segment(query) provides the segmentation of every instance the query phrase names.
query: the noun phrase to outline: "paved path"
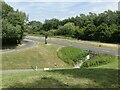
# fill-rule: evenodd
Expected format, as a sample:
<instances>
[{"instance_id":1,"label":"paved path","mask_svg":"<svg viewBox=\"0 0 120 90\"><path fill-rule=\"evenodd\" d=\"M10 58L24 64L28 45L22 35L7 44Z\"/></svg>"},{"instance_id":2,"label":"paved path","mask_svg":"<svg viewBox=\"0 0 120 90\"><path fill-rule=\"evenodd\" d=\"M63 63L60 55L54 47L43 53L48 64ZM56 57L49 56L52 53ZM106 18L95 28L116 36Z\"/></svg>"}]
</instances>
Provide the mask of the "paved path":
<instances>
[{"instance_id":1,"label":"paved path","mask_svg":"<svg viewBox=\"0 0 120 90\"><path fill-rule=\"evenodd\" d=\"M82 49L94 51L99 53L103 53L115 55L118 55L118 50L109 49L107 48L98 47L83 45L78 44L80 45L77 44L73 44L72 42L72 44L67 42L57 41L59 42L51 40L47 40L48 43L53 44L61 45L66 46L72 46L78 48L82 48ZM29 37L29 38L24 39L25 43L25 45L14 49L5 50L1 50L0 53L3 53L15 51L27 48L29 48L36 45L37 42L44 42L44 39L32 38Z\"/></svg>"},{"instance_id":2,"label":"paved path","mask_svg":"<svg viewBox=\"0 0 120 90\"><path fill-rule=\"evenodd\" d=\"M100 53L105 53L114 55L118 55L118 50L114 50L100 47L89 46L85 45L72 44L67 42L60 42L62 41L56 42L57 41L48 40L47 42L51 44L55 44L65 46L72 46L78 48L82 48L82 49L94 51ZM25 44L26 45L13 49L5 50L1 50L0 53L13 52L13 51L22 50L28 48L29 48L36 45L36 43L40 42L44 42L44 40L42 39L30 38L26 38L25 40L24 38ZM25 72L36 71L34 69L22 69L24 70L20 69L21 70L17 69L19 70L0 70L0 74L2 72ZM73 68L50 68L47 70L54 70L69 69L75 69ZM38 69L37 71L44 71L44 69Z\"/></svg>"},{"instance_id":3,"label":"paved path","mask_svg":"<svg viewBox=\"0 0 120 90\"><path fill-rule=\"evenodd\" d=\"M5 73L12 72L10 73L15 72L30 72L37 71L34 69L19 69L15 70L0 70L0 73ZM76 69L74 68L44 68L42 69L37 69L38 72L39 71L44 71L57 70L70 69Z\"/></svg>"},{"instance_id":4,"label":"paved path","mask_svg":"<svg viewBox=\"0 0 120 90\"><path fill-rule=\"evenodd\" d=\"M28 48L33 47L31 46L35 46L36 42L35 42L32 40L28 39L24 39L25 45L15 48L11 49L0 50L0 54L3 53L11 52L16 51L22 50Z\"/></svg>"},{"instance_id":5,"label":"paved path","mask_svg":"<svg viewBox=\"0 0 120 90\"><path fill-rule=\"evenodd\" d=\"M94 51L99 53L103 53L115 55L118 55L118 50L109 49L107 48L97 47L84 45L73 44L66 42L59 41L57 42L58 41L47 40L48 43L61 45L66 46L72 46L78 48L82 48L82 49ZM44 42L44 40L43 39L29 38L28 39L38 42Z\"/></svg>"}]
</instances>

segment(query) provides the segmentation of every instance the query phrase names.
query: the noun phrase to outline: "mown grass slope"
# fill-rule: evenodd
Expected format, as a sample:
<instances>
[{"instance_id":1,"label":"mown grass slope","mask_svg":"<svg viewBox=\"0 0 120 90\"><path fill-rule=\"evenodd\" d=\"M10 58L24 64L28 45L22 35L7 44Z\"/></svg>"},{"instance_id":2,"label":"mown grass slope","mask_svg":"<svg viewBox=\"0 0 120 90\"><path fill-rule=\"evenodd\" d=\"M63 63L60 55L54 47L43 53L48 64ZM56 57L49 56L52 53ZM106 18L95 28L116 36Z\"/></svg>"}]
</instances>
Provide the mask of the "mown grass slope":
<instances>
[{"instance_id":1,"label":"mown grass slope","mask_svg":"<svg viewBox=\"0 0 120 90\"><path fill-rule=\"evenodd\" d=\"M36 46L31 48L19 51L7 53L2 54L2 69L28 69L35 68L36 64L38 67L38 68L53 67L69 67L69 65L68 65L61 60L57 57L57 49L58 49L62 46L56 45L45 45L42 43L40 43L36 48Z\"/></svg>"},{"instance_id":2,"label":"mown grass slope","mask_svg":"<svg viewBox=\"0 0 120 90\"><path fill-rule=\"evenodd\" d=\"M34 72L36 71L31 72L27 72L21 73L23 72L17 73L3 73L3 77L2 79L3 83L3 87L10 88L43 88L66 88L64 87L73 88L117 88L118 86L120 87L118 84L118 73L117 64L118 60L115 60L115 61L105 65L103 65L99 68L95 67L89 68L76 69L60 70L49 71L43 72ZM110 67L113 66L115 67Z\"/></svg>"},{"instance_id":3,"label":"mown grass slope","mask_svg":"<svg viewBox=\"0 0 120 90\"><path fill-rule=\"evenodd\" d=\"M37 71L29 72L5 73L2 74L2 87L5 88L116 88L120 87L120 86L118 83L118 57L104 54L97 54L101 56L99 56L95 57L93 61L96 61L97 57L99 60L108 59L112 59L112 61L108 63L101 64L97 66L91 67L93 66L87 67L89 68L73 69L56 70L50 71ZM58 49L62 50L61 46L51 45L47 46L43 44L40 44L39 47L34 48L35 49L33 51L33 48L24 51L22 52L25 52L21 55L25 57L23 61L22 60L21 58L16 58L16 60L19 60L19 61L16 61L16 65L20 63L24 68L26 65L26 63L21 64L20 61L24 62L25 59L28 60L27 67L30 67L31 64L33 64L32 59L26 59L28 58L24 55L29 55L29 57L33 58L33 55L36 55L36 57L39 57L41 61L40 62L38 58L38 62L37 65L40 65L41 68L43 63L43 66L56 67L53 63L57 63L59 68L61 66L65 67L68 65L64 63L64 62L57 57L57 52L59 53ZM77 55L81 55L78 53L74 53L74 51L71 53L73 54L65 53L70 55L66 55L68 59L68 56L71 60L71 57L76 58ZM15 52L11 53L7 54L8 55L10 54L10 56L14 54L19 56L18 53L21 53L19 52L15 53ZM9 65L9 63L8 62L7 65L10 66L6 68L14 69L9 67L13 64ZM81 49L79 50L75 48L75 51L77 52L81 51ZM38 54L33 54L36 52L37 49ZM76 55L75 57L73 56L71 56L75 54ZM13 67L17 67L19 65L17 65ZM66 49L65 51L69 50L70 49ZM64 55L64 57L65 59L66 57ZM66 47L63 47L63 48L67 48ZM71 47L67 47L68 48L70 48ZM31 62L28 61L31 60ZM21 67L21 66L19 67L20 69ZM45 61L46 63L43 62ZM72 49L73 50L73 46ZM30 56L29 54L30 52ZM8 58L7 60L9 60ZM36 65L36 63L34 64ZM84 53L84 50L83 51ZM110 56L112 57L109 57Z\"/></svg>"}]
</instances>

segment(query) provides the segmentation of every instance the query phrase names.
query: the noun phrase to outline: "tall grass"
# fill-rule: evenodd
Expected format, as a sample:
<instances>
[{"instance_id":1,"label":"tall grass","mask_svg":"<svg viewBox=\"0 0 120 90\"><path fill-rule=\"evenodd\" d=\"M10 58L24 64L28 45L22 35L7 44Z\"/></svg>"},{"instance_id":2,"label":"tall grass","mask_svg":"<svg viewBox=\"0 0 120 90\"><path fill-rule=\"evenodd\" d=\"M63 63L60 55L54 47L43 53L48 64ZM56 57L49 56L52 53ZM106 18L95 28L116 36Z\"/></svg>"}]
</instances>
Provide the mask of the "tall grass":
<instances>
[{"instance_id":1,"label":"tall grass","mask_svg":"<svg viewBox=\"0 0 120 90\"><path fill-rule=\"evenodd\" d=\"M94 67L92 66L98 66L107 64L116 60L118 58L116 56L105 54L96 54L96 56L95 56L89 60L83 63L82 67L92 67L90 66Z\"/></svg>"},{"instance_id":2,"label":"tall grass","mask_svg":"<svg viewBox=\"0 0 120 90\"><path fill-rule=\"evenodd\" d=\"M88 51L80 49L70 46L68 47L64 47L60 49L58 53L58 57L64 61L64 62L68 63L68 64L73 66L74 65L77 63L79 63L80 60L84 61L86 58L87 53L88 55ZM90 58L90 59L83 63L82 67L86 67L97 66L106 64L111 62L117 59L117 57L112 55L97 53L93 52L89 52Z\"/></svg>"}]
</instances>

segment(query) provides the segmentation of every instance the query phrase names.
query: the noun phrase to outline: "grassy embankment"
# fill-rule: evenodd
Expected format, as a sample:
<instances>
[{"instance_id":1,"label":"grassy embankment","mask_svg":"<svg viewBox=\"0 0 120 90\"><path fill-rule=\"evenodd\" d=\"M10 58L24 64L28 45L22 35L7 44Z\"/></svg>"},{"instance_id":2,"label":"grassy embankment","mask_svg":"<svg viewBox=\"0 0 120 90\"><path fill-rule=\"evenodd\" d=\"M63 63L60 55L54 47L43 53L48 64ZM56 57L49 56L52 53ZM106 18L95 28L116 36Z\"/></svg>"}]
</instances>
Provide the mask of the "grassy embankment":
<instances>
[{"instance_id":1,"label":"grassy embankment","mask_svg":"<svg viewBox=\"0 0 120 90\"><path fill-rule=\"evenodd\" d=\"M2 54L2 69L6 70L9 69L28 69L35 68L36 64L38 67L39 68L55 67L70 67L69 65L65 63L57 57L57 49L63 46L55 45L45 45L42 43L40 43L36 48L36 46L31 48L18 51L14 52L11 52Z\"/></svg>"},{"instance_id":2,"label":"grassy embankment","mask_svg":"<svg viewBox=\"0 0 120 90\"><path fill-rule=\"evenodd\" d=\"M117 88L118 86L118 72L116 68L117 68L117 60L114 61L114 62L104 65L98 68L84 68L80 69L62 70L51 71L41 72L33 72L15 73L3 73L3 87L10 88L12 87L17 88L60 88L65 87L74 88ZM111 67L111 66L115 66L116 67Z\"/></svg>"},{"instance_id":3,"label":"grassy embankment","mask_svg":"<svg viewBox=\"0 0 120 90\"><path fill-rule=\"evenodd\" d=\"M119 86L120 88L120 85L118 85L118 61L116 56L110 56L114 58L113 59L112 61L108 63L103 65L97 66L86 68L77 69L61 70L48 71L42 72L33 72L15 73L3 73L3 87L12 88L10 87L23 88L60 88L64 87L73 88L117 88ZM62 51L69 51L69 49L66 49ZM72 57L71 54L69 54L70 56L68 57ZM104 59L105 56L101 58ZM71 47L66 47L69 48ZM110 55L106 56L107 57ZM74 54L73 52L72 54ZM68 56L67 54L66 56ZM98 58L97 56L96 58ZM77 56L77 53L76 54Z\"/></svg>"}]
</instances>

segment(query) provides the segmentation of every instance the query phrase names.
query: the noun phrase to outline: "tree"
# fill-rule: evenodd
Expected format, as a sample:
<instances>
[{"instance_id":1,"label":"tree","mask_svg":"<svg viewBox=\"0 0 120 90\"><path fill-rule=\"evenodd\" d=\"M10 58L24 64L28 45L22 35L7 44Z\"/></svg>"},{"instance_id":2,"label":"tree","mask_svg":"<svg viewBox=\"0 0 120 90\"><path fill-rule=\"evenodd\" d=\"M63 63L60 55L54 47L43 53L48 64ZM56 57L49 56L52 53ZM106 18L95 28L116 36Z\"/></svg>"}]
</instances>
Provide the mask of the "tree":
<instances>
[{"instance_id":1,"label":"tree","mask_svg":"<svg viewBox=\"0 0 120 90\"><path fill-rule=\"evenodd\" d=\"M85 39L90 40L95 40L95 38L96 26L91 24L88 24L84 31L84 33Z\"/></svg>"},{"instance_id":2,"label":"tree","mask_svg":"<svg viewBox=\"0 0 120 90\"><path fill-rule=\"evenodd\" d=\"M110 42L115 42L115 43L119 42L120 44L120 39L119 41L120 35L120 26L118 26L115 24L114 24L110 26L111 31L112 31L110 39Z\"/></svg>"},{"instance_id":3,"label":"tree","mask_svg":"<svg viewBox=\"0 0 120 90\"><path fill-rule=\"evenodd\" d=\"M65 26L60 26L58 29L58 33L61 35L69 36L73 37L73 35L76 29L79 29L79 27L77 27L73 24L75 23L70 23L70 22L64 25Z\"/></svg>"},{"instance_id":4,"label":"tree","mask_svg":"<svg viewBox=\"0 0 120 90\"><path fill-rule=\"evenodd\" d=\"M2 5L2 42L3 46L5 44L9 44L13 43L11 44L16 44L22 40L24 30L24 26L26 18L26 16L24 12L20 12L19 10L14 11L13 8L6 4L5 2L1 1Z\"/></svg>"},{"instance_id":5,"label":"tree","mask_svg":"<svg viewBox=\"0 0 120 90\"><path fill-rule=\"evenodd\" d=\"M30 21L26 26L26 31L29 33L40 32L40 31L42 28L42 23L39 21Z\"/></svg>"},{"instance_id":6,"label":"tree","mask_svg":"<svg viewBox=\"0 0 120 90\"><path fill-rule=\"evenodd\" d=\"M76 29L74 33L74 38L77 38L79 40L80 39L84 39L85 38L84 35L84 28L78 28L80 29Z\"/></svg>"},{"instance_id":7,"label":"tree","mask_svg":"<svg viewBox=\"0 0 120 90\"><path fill-rule=\"evenodd\" d=\"M54 18L53 19L47 20L46 19L43 25L43 29L46 31L48 31L52 29L58 29L59 24L59 20Z\"/></svg>"},{"instance_id":8,"label":"tree","mask_svg":"<svg viewBox=\"0 0 120 90\"><path fill-rule=\"evenodd\" d=\"M2 18L6 18L8 13L11 12L13 12L14 11L12 7L8 5L3 1L0 1L0 2L2 6Z\"/></svg>"},{"instance_id":9,"label":"tree","mask_svg":"<svg viewBox=\"0 0 120 90\"><path fill-rule=\"evenodd\" d=\"M10 23L6 20L8 19L6 19L3 21L3 25L2 36L3 42L1 43L6 44L6 43L9 44L7 43L12 44L16 44L14 43L18 44L16 43L20 42L21 32L21 26L19 25L14 26ZM18 42L17 41L18 39Z\"/></svg>"},{"instance_id":10,"label":"tree","mask_svg":"<svg viewBox=\"0 0 120 90\"><path fill-rule=\"evenodd\" d=\"M47 30L47 35L51 36L55 36L57 34L57 30L49 30L48 32Z\"/></svg>"},{"instance_id":11,"label":"tree","mask_svg":"<svg viewBox=\"0 0 120 90\"><path fill-rule=\"evenodd\" d=\"M107 41L110 36L110 34L107 24L103 23L97 27L97 31L95 32L95 36L96 40L105 42L106 41Z\"/></svg>"}]
</instances>

